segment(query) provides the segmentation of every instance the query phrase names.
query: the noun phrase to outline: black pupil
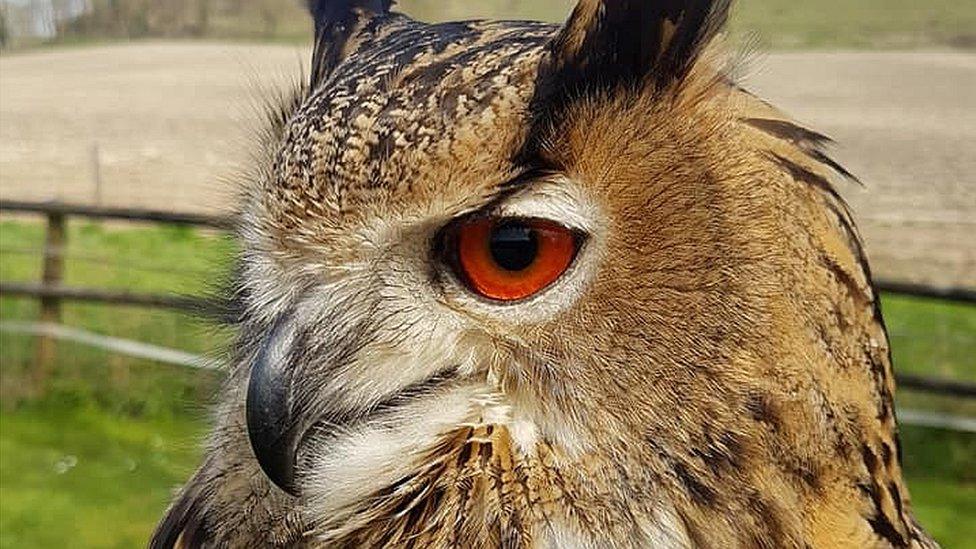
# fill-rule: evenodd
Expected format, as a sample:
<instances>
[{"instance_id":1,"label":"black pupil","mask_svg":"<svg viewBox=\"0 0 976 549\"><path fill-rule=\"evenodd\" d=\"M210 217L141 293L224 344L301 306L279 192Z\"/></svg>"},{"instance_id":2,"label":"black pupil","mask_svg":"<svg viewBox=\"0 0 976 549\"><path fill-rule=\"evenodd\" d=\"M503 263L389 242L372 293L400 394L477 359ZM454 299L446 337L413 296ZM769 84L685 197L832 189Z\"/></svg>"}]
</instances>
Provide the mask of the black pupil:
<instances>
[{"instance_id":1,"label":"black pupil","mask_svg":"<svg viewBox=\"0 0 976 549\"><path fill-rule=\"evenodd\" d=\"M506 222L493 228L490 237L490 250L495 263L502 268L509 271L521 271L529 267L535 261L538 251L538 239L535 231L530 227L518 222Z\"/></svg>"}]
</instances>

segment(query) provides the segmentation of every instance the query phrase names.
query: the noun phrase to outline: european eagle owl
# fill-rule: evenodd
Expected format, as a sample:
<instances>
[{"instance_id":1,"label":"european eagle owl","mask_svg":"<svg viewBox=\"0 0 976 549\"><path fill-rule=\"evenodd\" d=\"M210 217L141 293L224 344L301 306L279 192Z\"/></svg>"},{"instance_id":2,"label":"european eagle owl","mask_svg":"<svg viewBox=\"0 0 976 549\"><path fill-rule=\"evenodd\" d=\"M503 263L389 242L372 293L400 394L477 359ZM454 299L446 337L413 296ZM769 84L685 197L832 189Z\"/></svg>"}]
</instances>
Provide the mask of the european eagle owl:
<instances>
[{"instance_id":1,"label":"european eagle owl","mask_svg":"<svg viewBox=\"0 0 976 549\"><path fill-rule=\"evenodd\" d=\"M822 152L827 137L800 125L738 85L719 51L730 0L581 0L564 25L480 21L425 24L391 11L391 0L323 0L309 2L316 29L310 80L273 110L241 201L238 235L242 248L234 290L239 334L202 466L180 494L155 533L153 547L818 547L934 547L913 517L901 471L888 340L858 234L834 181L851 175Z\"/></svg>"}]
</instances>

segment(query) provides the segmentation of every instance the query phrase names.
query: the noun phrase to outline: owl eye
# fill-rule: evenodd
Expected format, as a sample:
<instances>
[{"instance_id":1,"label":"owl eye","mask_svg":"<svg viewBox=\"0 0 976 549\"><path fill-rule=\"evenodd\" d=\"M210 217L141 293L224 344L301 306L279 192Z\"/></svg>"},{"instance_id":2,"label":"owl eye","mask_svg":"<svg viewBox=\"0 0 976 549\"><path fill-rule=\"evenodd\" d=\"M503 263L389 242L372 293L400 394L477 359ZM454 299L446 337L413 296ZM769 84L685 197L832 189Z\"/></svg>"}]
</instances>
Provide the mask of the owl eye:
<instances>
[{"instance_id":1,"label":"owl eye","mask_svg":"<svg viewBox=\"0 0 976 549\"><path fill-rule=\"evenodd\" d=\"M535 219L503 218L475 218L462 222L453 228L452 244L455 267L459 276L472 291L484 297L499 301L516 301L532 296L555 282L569 267L578 252L579 240L574 231L554 222Z\"/></svg>"}]
</instances>

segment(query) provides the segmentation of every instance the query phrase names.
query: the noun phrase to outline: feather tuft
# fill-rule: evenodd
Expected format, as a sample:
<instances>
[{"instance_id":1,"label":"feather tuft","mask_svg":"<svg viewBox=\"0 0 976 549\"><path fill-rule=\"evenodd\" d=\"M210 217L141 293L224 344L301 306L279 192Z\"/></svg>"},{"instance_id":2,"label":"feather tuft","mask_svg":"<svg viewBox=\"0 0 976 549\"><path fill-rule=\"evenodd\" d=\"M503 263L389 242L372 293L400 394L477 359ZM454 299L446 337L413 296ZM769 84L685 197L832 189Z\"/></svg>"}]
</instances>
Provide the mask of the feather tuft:
<instances>
[{"instance_id":1,"label":"feather tuft","mask_svg":"<svg viewBox=\"0 0 976 549\"><path fill-rule=\"evenodd\" d=\"M393 6L395 0L309 0L308 7L315 25L315 36L310 83L312 88L326 79L328 76L349 52L349 42L364 23L372 19L389 13Z\"/></svg>"}]
</instances>

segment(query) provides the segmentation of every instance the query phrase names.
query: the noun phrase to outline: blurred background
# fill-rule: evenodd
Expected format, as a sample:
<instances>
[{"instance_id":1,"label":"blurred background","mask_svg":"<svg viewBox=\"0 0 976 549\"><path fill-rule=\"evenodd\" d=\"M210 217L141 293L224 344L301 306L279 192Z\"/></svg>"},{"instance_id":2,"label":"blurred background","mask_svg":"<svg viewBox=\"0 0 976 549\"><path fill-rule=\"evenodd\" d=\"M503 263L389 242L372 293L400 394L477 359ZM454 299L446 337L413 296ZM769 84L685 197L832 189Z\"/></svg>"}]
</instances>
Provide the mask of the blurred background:
<instances>
[{"instance_id":1,"label":"blurred background","mask_svg":"<svg viewBox=\"0 0 976 549\"><path fill-rule=\"evenodd\" d=\"M175 488L196 467L210 403L221 379L212 366L231 335L190 313L210 286L225 277L236 245L224 232L234 196L234 175L247 160L261 100L300 78L309 54L310 24L298 0L0 0L0 459L0 547L142 547ZM834 152L866 185L841 188L856 212L876 277L885 289L883 304L901 384L898 399L907 475L920 519L946 547L976 547L976 130L976 3L969 0L740 0L731 31L733 43L754 54L745 72L745 85L838 141ZM572 0L402 0L400 9L421 19L496 18L565 19Z\"/></svg>"}]
</instances>

